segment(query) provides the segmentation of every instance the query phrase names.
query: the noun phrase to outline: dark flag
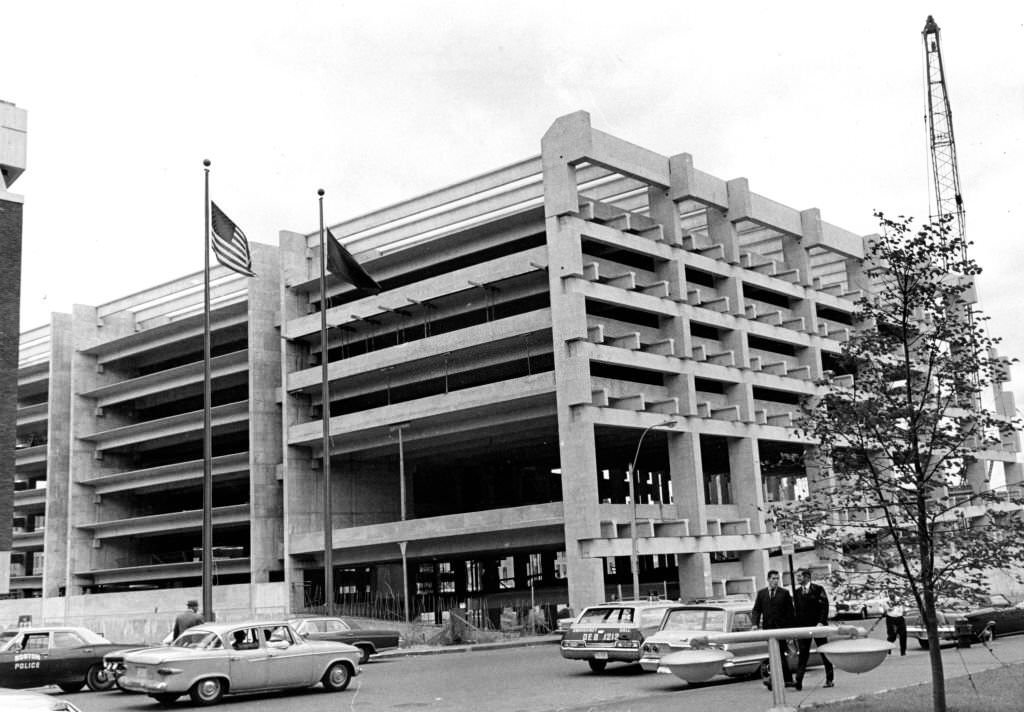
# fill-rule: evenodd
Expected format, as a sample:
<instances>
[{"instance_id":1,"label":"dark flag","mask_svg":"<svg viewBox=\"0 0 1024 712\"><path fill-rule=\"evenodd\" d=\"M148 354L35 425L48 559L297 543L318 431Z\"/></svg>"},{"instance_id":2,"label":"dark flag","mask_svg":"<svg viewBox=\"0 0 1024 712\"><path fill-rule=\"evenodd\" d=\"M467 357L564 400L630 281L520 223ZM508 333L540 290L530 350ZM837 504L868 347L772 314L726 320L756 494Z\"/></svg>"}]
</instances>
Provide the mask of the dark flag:
<instances>
[{"instance_id":1,"label":"dark flag","mask_svg":"<svg viewBox=\"0 0 1024 712\"><path fill-rule=\"evenodd\" d=\"M224 266L238 273L251 277L256 276L252 270L252 260L246 237L241 230L216 204L211 201L212 248L219 262Z\"/></svg>"},{"instance_id":2,"label":"dark flag","mask_svg":"<svg viewBox=\"0 0 1024 712\"><path fill-rule=\"evenodd\" d=\"M382 291L379 285L362 267L348 251L338 242L329 229L326 229L327 269L332 273L361 292L367 294L377 294Z\"/></svg>"}]
</instances>

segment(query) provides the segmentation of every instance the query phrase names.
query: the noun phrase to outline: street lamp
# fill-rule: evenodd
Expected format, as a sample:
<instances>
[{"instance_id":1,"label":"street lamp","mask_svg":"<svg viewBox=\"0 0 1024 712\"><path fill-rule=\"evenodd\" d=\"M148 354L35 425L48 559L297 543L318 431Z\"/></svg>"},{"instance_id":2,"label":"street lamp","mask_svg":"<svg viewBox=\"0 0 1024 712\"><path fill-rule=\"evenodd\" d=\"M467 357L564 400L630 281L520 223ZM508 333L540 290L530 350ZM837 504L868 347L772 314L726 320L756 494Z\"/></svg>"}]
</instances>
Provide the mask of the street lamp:
<instances>
[{"instance_id":1,"label":"street lamp","mask_svg":"<svg viewBox=\"0 0 1024 712\"><path fill-rule=\"evenodd\" d=\"M638 544L637 535L637 511L634 484L634 472L644 438L650 430L661 427L675 426L677 421L668 420L647 427L643 431L639 439L634 457L628 468L628 479L629 495L632 509L631 524L630 530L631 534L631 551L630 560L634 598L639 600Z\"/></svg>"}]
</instances>

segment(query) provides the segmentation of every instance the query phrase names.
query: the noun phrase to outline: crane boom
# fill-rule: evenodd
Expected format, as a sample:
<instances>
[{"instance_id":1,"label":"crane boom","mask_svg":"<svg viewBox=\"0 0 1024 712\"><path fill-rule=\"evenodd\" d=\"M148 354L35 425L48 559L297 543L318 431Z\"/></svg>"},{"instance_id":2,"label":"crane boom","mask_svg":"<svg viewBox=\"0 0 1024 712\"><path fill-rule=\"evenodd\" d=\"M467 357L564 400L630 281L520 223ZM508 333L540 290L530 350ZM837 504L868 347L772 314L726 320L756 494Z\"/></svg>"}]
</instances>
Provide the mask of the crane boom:
<instances>
[{"instance_id":1,"label":"crane boom","mask_svg":"<svg viewBox=\"0 0 1024 712\"><path fill-rule=\"evenodd\" d=\"M954 221L953 228L962 240L961 244L966 246L964 205L960 187L959 174L951 111L945 78L940 45L940 29L930 14L922 32L925 46L927 111L926 119L928 127L932 165L931 177L935 196L935 211L931 218L950 219Z\"/></svg>"}]
</instances>

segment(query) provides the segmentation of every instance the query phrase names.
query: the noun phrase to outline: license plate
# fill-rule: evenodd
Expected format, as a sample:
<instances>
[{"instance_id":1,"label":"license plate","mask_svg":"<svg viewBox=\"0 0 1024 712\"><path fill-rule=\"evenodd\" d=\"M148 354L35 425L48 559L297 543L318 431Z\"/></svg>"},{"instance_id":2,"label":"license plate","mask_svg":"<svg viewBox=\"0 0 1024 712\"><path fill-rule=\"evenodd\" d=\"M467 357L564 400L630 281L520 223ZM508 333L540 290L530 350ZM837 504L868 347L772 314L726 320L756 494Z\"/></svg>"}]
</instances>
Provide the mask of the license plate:
<instances>
[{"instance_id":1,"label":"license plate","mask_svg":"<svg viewBox=\"0 0 1024 712\"><path fill-rule=\"evenodd\" d=\"M608 658L608 653L606 652L596 652L594 655L594 659L597 660L607 660Z\"/></svg>"},{"instance_id":2,"label":"license plate","mask_svg":"<svg viewBox=\"0 0 1024 712\"><path fill-rule=\"evenodd\" d=\"M659 666L656 672L660 674L671 674L672 672L668 667L664 666Z\"/></svg>"}]
</instances>

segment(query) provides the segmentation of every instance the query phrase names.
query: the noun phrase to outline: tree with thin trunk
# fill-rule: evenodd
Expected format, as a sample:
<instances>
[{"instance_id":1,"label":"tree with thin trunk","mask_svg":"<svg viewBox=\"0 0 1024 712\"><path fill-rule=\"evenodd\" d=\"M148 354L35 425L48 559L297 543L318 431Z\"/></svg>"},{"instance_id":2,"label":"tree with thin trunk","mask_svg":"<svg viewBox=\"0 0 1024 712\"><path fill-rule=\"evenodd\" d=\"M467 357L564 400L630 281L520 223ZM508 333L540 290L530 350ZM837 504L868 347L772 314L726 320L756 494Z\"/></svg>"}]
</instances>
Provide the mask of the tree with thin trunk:
<instances>
[{"instance_id":1,"label":"tree with thin trunk","mask_svg":"<svg viewBox=\"0 0 1024 712\"><path fill-rule=\"evenodd\" d=\"M974 279L981 269L967 254L967 245L940 220L915 229L910 218L889 219L877 212L882 232L866 242L862 286L865 295L858 300L851 337L843 343L836 370L826 374L815 394L804 402L799 430L814 444L804 456L809 485L807 496L771 507L777 529L815 546L819 554L832 560L834 583L854 593L867 590L893 595L917 606L926 630L933 685L933 709L946 711L945 685L936 614L947 596L978 600L992 571L1019 571L1024 559L1024 520L1017 485L993 486L994 468L1015 459L1021 425L1012 411L1012 398L999 389L1009 363L995 354L997 339L989 336L974 300ZM991 390L997 405L985 407Z\"/></svg>"}]
</instances>

